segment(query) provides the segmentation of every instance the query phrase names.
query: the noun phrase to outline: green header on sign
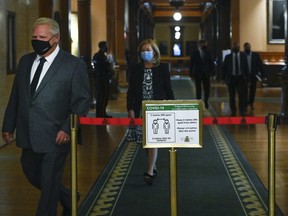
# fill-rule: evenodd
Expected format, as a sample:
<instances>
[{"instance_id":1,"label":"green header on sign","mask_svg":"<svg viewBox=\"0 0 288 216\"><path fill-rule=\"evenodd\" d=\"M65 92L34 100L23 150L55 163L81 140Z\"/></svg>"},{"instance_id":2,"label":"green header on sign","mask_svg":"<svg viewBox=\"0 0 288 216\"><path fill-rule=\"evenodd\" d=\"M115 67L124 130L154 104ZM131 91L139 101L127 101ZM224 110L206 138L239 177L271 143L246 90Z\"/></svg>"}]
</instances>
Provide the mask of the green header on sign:
<instances>
[{"instance_id":1,"label":"green header on sign","mask_svg":"<svg viewBox=\"0 0 288 216\"><path fill-rule=\"evenodd\" d=\"M157 111L174 110L199 110L199 104L185 104L169 105L160 105L146 104L145 109L145 111Z\"/></svg>"}]
</instances>

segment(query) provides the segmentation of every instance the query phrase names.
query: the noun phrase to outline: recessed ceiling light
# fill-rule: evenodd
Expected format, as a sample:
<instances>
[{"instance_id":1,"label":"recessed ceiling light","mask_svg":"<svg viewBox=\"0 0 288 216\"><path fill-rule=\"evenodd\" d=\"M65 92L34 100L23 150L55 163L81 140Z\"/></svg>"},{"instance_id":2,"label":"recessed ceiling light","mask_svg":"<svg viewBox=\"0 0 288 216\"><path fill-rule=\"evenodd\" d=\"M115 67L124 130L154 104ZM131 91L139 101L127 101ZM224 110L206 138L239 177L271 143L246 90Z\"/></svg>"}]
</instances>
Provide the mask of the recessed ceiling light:
<instances>
[{"instance_id":1,"label":"recessed ceiling light","mask_svg":"<svg viewBox=\"0 0 288 216\"><path fill-rule=\"evenodd\" d=\"M182 14L179 12L175 12L173 16L174 20L176 21L180 21L182 18Z\"/></svg>"}]
</instances>

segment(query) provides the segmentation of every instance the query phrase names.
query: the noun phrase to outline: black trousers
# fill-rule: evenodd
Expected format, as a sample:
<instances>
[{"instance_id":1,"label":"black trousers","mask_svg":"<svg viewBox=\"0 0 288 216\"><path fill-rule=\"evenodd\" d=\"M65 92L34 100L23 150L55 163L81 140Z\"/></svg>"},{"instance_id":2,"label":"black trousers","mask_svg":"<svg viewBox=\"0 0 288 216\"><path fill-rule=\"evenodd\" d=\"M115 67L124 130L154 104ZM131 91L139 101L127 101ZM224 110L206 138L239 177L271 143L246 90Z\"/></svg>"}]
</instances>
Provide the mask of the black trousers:
<instances>
[{"instance_id":1,"label":"black trousers","mask_svg":"<svg viewBox=\"0 0 288 216\"><path fill-rule=\"evenodd\" d=\"M231 82L228 84L229 100L229 105L232 112L235 113L236 111L236 91L238 94L238 99L239 97L238 104L238 105L240 113L246 113L247 111L247 94L248 92L247 87L248 89L247 83L244 79L243 76L232 76Z\"/></svg>"},{"instance_id":2,"label":"black trousers","mask_svg":"<svg viewBox=\"0 0 288 216\"><path fill-rule=\"evenodd\" d=\"M100 80L99 81L97 90L96 105L96 117L101 117L103 118L107 116L106 109L106 108L108 104L110 93L110 87L109 78L108 80L104 79Z\"/></svg>"},{"instance_id":3,"label":"black trousers","mask_svg":"<svg viewBox=\"0 0 288 216\"><path fill-rule=\"evenodd\" d=\"M196 94L196 99L200 100L201 98L202 100L202 86L203 84L204 96L204 102L207 103L209 98L210 92L210 77L195 77Z\"/></svg>"},{"instance_id":4,"label":"black trousers","mask_svg":"<svg viewBox=\"0 0 288 216\"><path fill-rule=\"evenodd\" d=\"M257 85L257 78L254 76L250 76L249 94L248 99L249 97L248 102L248 104L251 105L253 105L255 100L256 91Z\"/></svg>"},{"instance_id":5,"label":"black trousers","mask_svg":"<svg viewBox=\"0 0 288 216\"><path fill-rule=\"evenodd\" d=\"M58 201L60 201L63 207L71 209L71 192L62 185L61 182L67 155L66 153L57 154L49 153L36 153L31 149L23 149L22 151L21 162L23 171L30 183L41 191L40 199L37 207L36 216L57 216L57 209Z\"/></svg>"}]
</instances>

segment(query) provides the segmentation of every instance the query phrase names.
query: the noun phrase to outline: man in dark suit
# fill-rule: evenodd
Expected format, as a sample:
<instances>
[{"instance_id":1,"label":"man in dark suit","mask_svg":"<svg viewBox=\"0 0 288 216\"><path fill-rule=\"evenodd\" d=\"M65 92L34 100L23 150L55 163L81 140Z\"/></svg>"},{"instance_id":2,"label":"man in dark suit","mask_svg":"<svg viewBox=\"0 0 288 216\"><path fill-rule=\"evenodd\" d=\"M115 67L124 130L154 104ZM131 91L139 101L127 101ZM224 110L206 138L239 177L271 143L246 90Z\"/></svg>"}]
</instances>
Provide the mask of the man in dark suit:
<instances>
[{"instance_id":1,"label":"man in dark suit","mask_svg":"<svg viewBox=\"0 0 288 216\"><path fill-rule=\"evenodd\" d=\"M257 82L257 80L264 77L265 75L263 63L258 53L254 52L251 51L251 47L250 43L246 42L245 44L244 42L244 52L246 55L248 64L250 79L248 90L248 104L251 108L251 110L254 110L254 104L256 92Z\"/></svg>"},{"instance_id":2,"label":"man in dark suit","mask_svg":"<svg viewBox=\"0 0 288 216\"><path fill-rule=\"evenodd\" d=\"M222 72L222 79L228 87L229 99L229 104L231 111L231 116L236 116L236 90L239 97L239 110L241 116L247 116L247 91L249 79L247 58L245 54L239 51L240 47L238 42L234 42L232 46L232 51L230 54L226 55L223 63Z\"/></svg>"},{"instance_id":3,"label":"man in dark suit","mask_svg":"<svg viewBox=\"0 0 288 216\"><path fill-rule=\"evenodd\" d=\"M67 155L70 149L70 137L69 114L72 113L84 116L88 113L90 105L90 93L89 82L87 74L87 67L84 62L62 50L59 46L60 36L60 32L59 27L56 21L49 18L38 18L33 26L31 43L35 51L23 56L20 60L5 115L2 130L2 138L7 143L11 142L15 130L17 130L16 137L16 145L22 149L21 162L23 171L30 183L41 191L40 198L36 212L36 216L56 216L58 201L60 201L63 207L63 215L71 215L71 192L61 184L61 180ZM43 68L39 70L41 63ZM36 80L37 75L39 79Z\"/></svg>"},{"instance_id":4,"label":"man in dark suit","mask_svg":"<svg viewBox=\"0 0 288 216\"><path fill-rule=\"evenodd\" d=\"M208 109L209 105L208 101L210 93L210 78L213 73L213 71L214 67L212 58L210 53L208 49L207 48L207 44L206 40L200 40L198 44L200 48L191 53L190 62L190 72L191 78L195 78L196 94L196 98L200 100L202 97L202 85L203 83L204 96L204 100L205 108Z\"/></svg>"},{"instance_id":5,"label":"man in dark suit","mask_svg":"<svg viewBox=\"0 0 288 216\"><path fill-rule=\"evenodd\" d=\"M106 41L102 41L98 43L99 51L93 55L93 60L95 67L95 77L97 81L97 98L96 105L96 117L107 118L112 117L107 114L106 109L106 108L108 104L110 92L110 81L112 77L113 73L112 63L109 60L107 56L108 46L107 42Z\"/></svg>"}]
</instances>

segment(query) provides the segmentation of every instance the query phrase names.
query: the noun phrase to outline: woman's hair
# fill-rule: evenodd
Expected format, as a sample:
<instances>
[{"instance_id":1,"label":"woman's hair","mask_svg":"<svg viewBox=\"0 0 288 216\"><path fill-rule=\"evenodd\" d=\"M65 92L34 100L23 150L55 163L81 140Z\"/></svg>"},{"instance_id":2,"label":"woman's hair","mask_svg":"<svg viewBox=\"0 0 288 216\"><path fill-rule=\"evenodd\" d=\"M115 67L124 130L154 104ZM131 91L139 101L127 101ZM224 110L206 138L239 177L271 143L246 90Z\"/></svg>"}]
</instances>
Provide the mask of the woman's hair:
<instances>
[{"instance_id":1,"label":"woman's hair","mask_svg":"<svg viewBox=\"0 0 288 216\"><path fill-rule=\"evenodd\" d=\"M153 55L152 63L157 66L158 65L160 64L160 53L159 49L157 45L153 39L147 39L143 40L138 46L138 50L137 48L138 54L138 56L139 62L143 62L143 59L141 57L141 50L144 45L149 44L150 44L154 52L154 57Z\"/></svg>"},{"instance_id":2,"label":"woman's hair","mask_svg":"<svg viewBox=\"0 0 288 216\"><path fill-rule=\"evenodd\" d=\"M60 35L60 29L58 23L53 19L46 17L40 17L42 18L38 18L34 23L32 27L33 30L36 26L41 25L48 25L50 30L51 35L53 35L53 36L57 34Z\"/></svg>"}]
</instances>

